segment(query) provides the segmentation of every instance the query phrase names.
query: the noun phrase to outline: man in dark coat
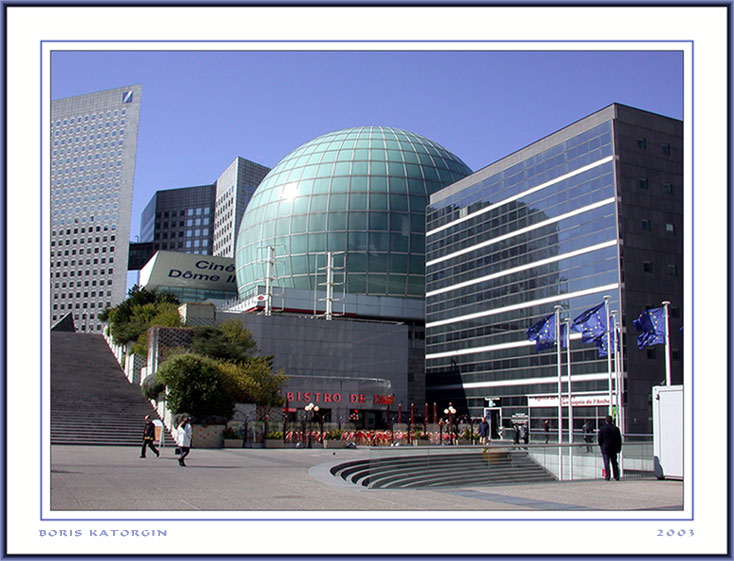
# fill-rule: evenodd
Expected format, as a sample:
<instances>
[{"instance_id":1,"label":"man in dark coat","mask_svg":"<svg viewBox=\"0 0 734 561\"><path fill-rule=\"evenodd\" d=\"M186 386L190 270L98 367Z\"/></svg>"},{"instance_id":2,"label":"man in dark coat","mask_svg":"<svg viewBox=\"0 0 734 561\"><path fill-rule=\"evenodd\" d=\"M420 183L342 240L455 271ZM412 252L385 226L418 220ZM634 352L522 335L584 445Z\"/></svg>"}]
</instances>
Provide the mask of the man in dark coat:
<instances>
[{"instance_id":1,"label":"man in dark coat","mask_svg":"<svg viewBox=\"0 0 734 561\"><path fill-rule=\"evenodd\" d=\"M157 458L160 455L158 450L153 443L155 439L155 426L150 416L145 416L145 423L143 435L143 441L140 458L146 458L146 448L149 447L155 454Z\"/></svg>"},{"instance_id":2,"label":"man in dark coat","mask_svg":"<svg viewBox=\"0 0 734 561\"><path fill-rule=\"evenodd\" d=\"M612 416L606 416L605 423L598 431L598 442L602 453L605 472L605 479L610 481L610 461L612 467L614 479L620 480L619 467L617 457L622 448L622 440L620 431L613 423Z\"/></svg>"},{"instance_id":3,"label":"man in dark coat","mask_svg":"<svg viewBox=\"0 0 734 561\"><path fill-rule=\"evenodd\" d=\"M490 427L487 419L483 418L479 426L479 440L482 445L486 444L489 434Z\"/></svg>"}]
</instances>

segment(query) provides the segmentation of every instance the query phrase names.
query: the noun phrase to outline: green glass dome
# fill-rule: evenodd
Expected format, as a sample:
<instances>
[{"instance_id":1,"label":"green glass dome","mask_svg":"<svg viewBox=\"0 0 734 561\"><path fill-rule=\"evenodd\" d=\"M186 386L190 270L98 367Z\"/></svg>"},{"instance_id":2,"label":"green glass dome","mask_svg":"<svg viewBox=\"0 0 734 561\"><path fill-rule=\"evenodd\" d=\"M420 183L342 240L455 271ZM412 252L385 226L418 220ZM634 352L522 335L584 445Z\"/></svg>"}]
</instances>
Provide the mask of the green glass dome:
<instances>
[{"instance_id":1,"label":"green glass dome","mask_svg":"<svg viewBox=\"0 0 734 561\"><path fill-rule=\"evenodd\" d=\"M341 130L324 135L304 144L286 157L266 176L253 195L242 218L237 240L235 257L238 292L242 298L251 295L257 286L265 286L267 246L275 247L275 286L311 290L324 281L325 252L337 252L334 265L345 268L335 274L335 283L345 282L347 293L421 298L424 294L425 228L425 211L429 195L471 173L470 169L457 157L436 143L417 134L388 127L368 126Z\"/></svg>"}]
</instances>

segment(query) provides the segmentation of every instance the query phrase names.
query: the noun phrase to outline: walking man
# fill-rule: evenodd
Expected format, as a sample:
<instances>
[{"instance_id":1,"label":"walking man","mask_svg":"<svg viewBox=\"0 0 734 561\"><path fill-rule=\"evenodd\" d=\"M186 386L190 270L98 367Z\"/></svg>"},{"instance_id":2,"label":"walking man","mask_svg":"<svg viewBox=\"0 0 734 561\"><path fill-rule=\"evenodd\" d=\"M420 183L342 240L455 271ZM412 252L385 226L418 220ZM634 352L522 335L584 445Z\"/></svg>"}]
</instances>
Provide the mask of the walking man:
<instances>
[{"instance_id":1,"label":"walking man","mask_svg":"<svg viewBox=\"0 0 734 561\"><path fill-rule=\"evenodd\" d=\"M193 432L191 424L191 417L186 416L182 422L179 425L177 429L177 444L180 449L180 455L178 460L179 466L186 467L184 460L189 453L192 439L192 434Z\"/></svg>"},{"instance_id":2,"label":"walking man","mask_svg":"<svg viewBox=\"0 0 734 561\"><path fill-rule=\"evenodd\" d=\"M155 453L156 457L159 457L159 450L155 447L153 443L155 439L155 426L151 419L150 415L146 415L144 419L145 423L143 435L143 441L140 458L146 458L146 448L148 447Z\"/></svg>"},{"instance_id":3,"label":"walking man","mask_svg":"<svg viewBox=\"0 0 734 561\"><path fill-rule=\"evenodd\" d=\"M619 467L617 457L622 448L622 440L620 431L613 423L612 416L606 416L605 423L598 431L598 441L601 451L603 459L606 481L610 480L610 462L612 468L614 479L618 481L620 478Z\"/></svg>"},{"instance_id":4,"label":"walking man","mask_svg":"<svg viewBox=\"0 0 734 561\"><path fill-rule=\"evenodd\" d=\"M490 427L488 422L486 418L483 418L479 426L479 441L481 445L486 445L489 434Z\"/></svg>"}]
</instances>

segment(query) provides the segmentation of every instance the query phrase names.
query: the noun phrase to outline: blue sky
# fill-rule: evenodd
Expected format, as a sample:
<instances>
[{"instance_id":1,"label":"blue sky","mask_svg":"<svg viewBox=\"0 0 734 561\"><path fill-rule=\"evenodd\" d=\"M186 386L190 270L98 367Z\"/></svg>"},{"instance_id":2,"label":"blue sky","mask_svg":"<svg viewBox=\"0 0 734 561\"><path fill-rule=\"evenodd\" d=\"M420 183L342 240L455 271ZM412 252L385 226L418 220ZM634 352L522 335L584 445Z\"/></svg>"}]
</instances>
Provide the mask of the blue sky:
<instances>
[{"instance_id":1,"label":"blue sky","mask_svg":"<svg viewBox=\"0 0 734 561\"><path fill-rule=\"evenodd\" d=\"M434 140L464 160L474 171L615 101L675 118L683 119L683 57L681 52L454 52L54 52L51 64L51 97L55 99L138 83L143 86L132 217L131 238L139 233L139 215L156 190L213 183L237 155L271 167L301 144L329 131L360 125L383 125L406 129Z\"/></svg>"}]
</instances>

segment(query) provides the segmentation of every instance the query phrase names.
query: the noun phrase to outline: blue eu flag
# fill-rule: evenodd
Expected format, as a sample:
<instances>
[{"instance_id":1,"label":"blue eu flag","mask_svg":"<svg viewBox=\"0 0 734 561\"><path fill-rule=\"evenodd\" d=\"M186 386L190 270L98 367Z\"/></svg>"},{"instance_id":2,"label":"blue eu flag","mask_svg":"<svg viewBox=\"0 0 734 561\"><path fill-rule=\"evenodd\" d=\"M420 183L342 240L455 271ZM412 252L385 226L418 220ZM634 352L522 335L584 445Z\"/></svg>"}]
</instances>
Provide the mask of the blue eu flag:
<instances>
[{"instance_id":1,"label":"blue eu flag","mask_svg":"<svg viewBox=\"0 0 734 561\"><path fill-rule=\"evenodd\" d=\"M666 328L665 321L665 309L663 307L645 310L636 320L633 320L633 324L636 330L640 332L637 339L638 348L641 349L647 346L665 343Z\"/></svg>"},{"instance_id":2,"label":"blue eu flag","mask_svg":"<svg viewBox=\"0 0 734 561\"><path fill-rule=\"evenodd\" d=\"M608 350L608 336L606 332L595 340L598 351L598 357L606 357ZM612 348L612 355L614 356L620 347L620 343L617 331L614 327L613 318L610 317L610 326L612 326L611 337L613 343Z\"/></svg>"},{"instance_id":3,"label":"blue eu flag","mask_svg":"<svg viewBox=\"0 0 734 561\"><path fill-rule=\"evenodd\" d=\"M590 309L585 311L573 320L572 328L576 331L582 333L582 342L587 343L592 342L602 335L606 333L607 327L607 323L604 317L602 310L605 306L603 302L602 303Z\"/></svg>"},{"instance_id":4,"label":"blue eu flag","mask_svg":"<svg viewBox=\"0 0 734 561\"><path fill-rule=\"evenodd\" d=\"M556 342L555 336L556 322L556 315L553 313L543 318L528 329L527 334L528 340L535 341L537 351L548 349L554 347ZM561 325L561 338L563 346L566 347L565 329L565 325Z\"/></svg>"}]
</instances>

